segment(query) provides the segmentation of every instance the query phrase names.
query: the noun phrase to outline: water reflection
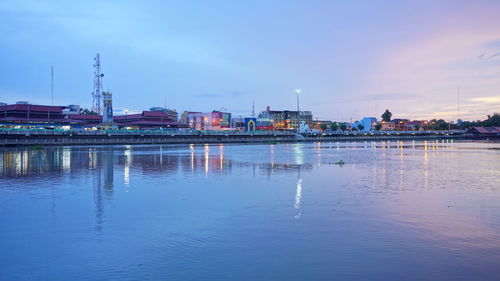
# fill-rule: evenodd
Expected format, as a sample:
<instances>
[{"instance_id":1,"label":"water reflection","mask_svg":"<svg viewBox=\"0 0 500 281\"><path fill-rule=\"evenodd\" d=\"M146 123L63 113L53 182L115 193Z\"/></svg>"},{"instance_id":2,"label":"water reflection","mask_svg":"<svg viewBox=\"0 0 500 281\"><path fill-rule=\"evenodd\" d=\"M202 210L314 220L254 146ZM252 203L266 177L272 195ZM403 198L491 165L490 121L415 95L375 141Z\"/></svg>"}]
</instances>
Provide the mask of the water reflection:
<instances>
[{"instance_id":1,"label":"water reflection","mask_svg":"<svg viewBox=\"0 0 500 281\"><path fill-rule=\"evenodd\" d=\"M7 225L0 240L0 252L11 251L10 257L18 257L20 267L1 268L9 277L34 272L49 276L45 270L55 268L60 273L60 263L67 262L72 269L82 265L72 264L83 251L97 253L106 263L83 264L93 276L81 279L119 279L109 275L120 270L124 275L150 273L152 279L187 280L228 280L207 270L221 265L234 276L243 268L258 272L288 271L291 264L300 264L297 280L327 280L334 274L353 267L348 277L363 272L368 264L372 265L359 280L369 280L374 268L425 270L429 268L449 269L444 262L453 258L456 266L491 265L490 271L495 271L500 257L499 217L500 187L500 144L487 143L416 142L365 142L252 145L217 145L53 147L41 149L5 149L0 152L0 220ZM41 241L36 247L22 247L27 241ZM25 264L42 264L39 268L25 270ZM293 281L295 276L283 274L281 279ZM7 278L11 280L33 280L37 278ZM395 275L386 275L377 279L388 280ZM263 275L252 280L271 280ZM312 266L303 260L319 261ZM64 261L52 259L57 256L64 257ZM397 276L406 276L407 272L399 272ZM335 165L342 159L346 165ZM22 252L13 254L11 248Z\"/></svg>"},{"instance_id":2,"label":"water reflection","mask_svg":"<svg viewBox=\"0 0 500 281\"><path fill-rule=\"evenodd\" d=\"M296 219L299 219L301 217L302 213L301 205L302 197L302 180L300 172L300 167L299 165L297 172L298 178L296 186L296 190L295 199L294 208L298 210L298 212L295 216Z\"/></svg>"}]
</instances>

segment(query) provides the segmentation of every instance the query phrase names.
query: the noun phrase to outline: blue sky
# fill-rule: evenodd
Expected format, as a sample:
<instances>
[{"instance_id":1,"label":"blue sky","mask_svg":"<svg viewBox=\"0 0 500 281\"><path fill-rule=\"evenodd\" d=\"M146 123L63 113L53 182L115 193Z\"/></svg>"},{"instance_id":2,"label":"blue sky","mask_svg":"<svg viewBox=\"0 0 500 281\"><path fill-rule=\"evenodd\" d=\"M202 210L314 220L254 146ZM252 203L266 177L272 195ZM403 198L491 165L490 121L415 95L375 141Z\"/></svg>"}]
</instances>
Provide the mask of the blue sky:
<instances>
[{"instance_id":1,"label":"blue sky","mask_svg":"<svg viewBox=\"0 0 500 281\"><path fill-rule=\"evenodd\" d=\"M55 67L55 104L78 104L90 108L93 77L93 58L98 51L101 55L105 89L113 92L115 110L137 111L164 104L181 112L185 110L207 111L225 108L237 115L249 115L253 100L258 111L269 105L275 109L293 109L295 105L294 89L302 88L301 108L313 111L315 117L322 119L346 120L379 115L388 107L396 117L412 118L442 118L454 121L457 117L457 85L461 90L462 116L466 119L484 119L487 114L500 110L500 1L80 1L4 1L0 2L0 75L0 101L11 103L21 99L41 104L50 104L50 65Z\"/></svg>"}]
</instances>

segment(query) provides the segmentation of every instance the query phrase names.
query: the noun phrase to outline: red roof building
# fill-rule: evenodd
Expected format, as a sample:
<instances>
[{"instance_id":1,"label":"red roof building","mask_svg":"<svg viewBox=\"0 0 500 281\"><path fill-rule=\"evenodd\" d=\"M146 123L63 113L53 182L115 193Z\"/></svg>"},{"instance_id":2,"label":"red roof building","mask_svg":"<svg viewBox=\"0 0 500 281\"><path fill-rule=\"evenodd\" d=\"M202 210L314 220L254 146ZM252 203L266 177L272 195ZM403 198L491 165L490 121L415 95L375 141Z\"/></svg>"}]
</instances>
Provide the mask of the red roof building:
<instances>
[{"instance_id":1,"label":"red roof building","mask_svg":"<svg viewBox=\"0 0 500 281\"><path fill-rule=\"evenodd\" d=\"M500 136L500 127L472 127L468 129L467 128L467 133L469 133L481 136Z\"/></svg>"},{"instance_id":2,"label":"red roof building","mask_svg":"<svg viewBox=\"0 0 500 281\"><path fill-rule=\"evenodd\" d=\"M185 124L178 123L174 115L167 112L161 111L143 111L142 113L136 114L130 114L124 115L114 116L114 122L117 126L122 127L133 127L142 129L153 128L183 128L188 126Z\"/></svg>"},{"instance_id":3,"label":"red roof building","mask_svg":"<svg viewBox=\"0 0 500 281\"><path fill-rule=\"evenodd\" d=\"M32 104L22 103L24 104L13 104L0 106L0 122L5 125L41 125L45 124L56 125L64 125L69 123L62 111L65 107L61 106L34 105Z\"/></svg>"}]
</instances>

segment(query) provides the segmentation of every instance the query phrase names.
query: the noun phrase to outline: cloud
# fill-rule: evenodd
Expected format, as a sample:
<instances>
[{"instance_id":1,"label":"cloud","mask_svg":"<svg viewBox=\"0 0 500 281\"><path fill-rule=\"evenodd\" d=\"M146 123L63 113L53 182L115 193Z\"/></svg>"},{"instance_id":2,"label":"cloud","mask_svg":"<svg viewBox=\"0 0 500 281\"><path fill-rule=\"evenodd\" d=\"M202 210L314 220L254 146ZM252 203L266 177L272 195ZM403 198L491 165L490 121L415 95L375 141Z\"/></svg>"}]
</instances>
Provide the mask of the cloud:
<instances>
[{"instance_id":1,"label":"cloud","mask_svg":"<svg viewBox=\"0 0 500 281\"><path fill-rule=\"evenodd\" d=\"M223 93L207 93L195 95L196 98L216 98L233 97L238 97L247 95L246 93L234 91L233 92Z\"/></svg>"},{"instance_id":2,"label":"cloud","mask_svg":"<svg viewBox=\"0 0 500 281\"><path fill-rule=\"evenodd\" d=\"M366 95L362 98L372 100L409 100L414 99L419 97L419 95L412 93L379 93L377 94L372 94Z\"/></svg>"},{"instance_id":3,"label":"cloud","mask_svg":"<svg viewBox=\"0 0 500 281\"><path fill-rule=\"evenodd\" d=\"M494 58L500 55L500 52L498 52L494 54L489 57L490 59L493 58Z\"/></svg>"},{"instance_id":4,"label":"cloud","mask_svg":"<svg viewBox=\"0 0 500 281\"><path fill-rule=\"evenodd\" d=\"M498 77L500 73L500 61L495 59L500 57L500 53L494 42L500 42L500 30L494 29L477 31L464 28L455 28L438 31L432 36L427 35L404 47L396 49L385 56L381 56L378 66L374 70L365 92L377 92L382 94L368 95L364 97L387 102L388 107L397 109L392 112L396 115L403 115L409 118L429 118L440 117L451 120L455 119L457 115L457 87L460 86L462 105L462 115L473 119L482 118L487 114L498 110L498 104L490 99L486 103L484 98L470 99L474 97L488 97L497 96L500 88L500 81ZM419 95L406 95L397 93L415 93ZM412 100L418 101L410 104L405 101Z\"/></svg>"},{"instance_id":5,"label":"cloud","mask_svg":"<svg viewBox=\"0 0 500 281\"><path fill-rule=\"evenodd\" d=\"M493 59L499 56L500 56L500 52L490 53L492 52L488 53L484 52L476 58L481 59Z\"/></svg>"}]
</instances>

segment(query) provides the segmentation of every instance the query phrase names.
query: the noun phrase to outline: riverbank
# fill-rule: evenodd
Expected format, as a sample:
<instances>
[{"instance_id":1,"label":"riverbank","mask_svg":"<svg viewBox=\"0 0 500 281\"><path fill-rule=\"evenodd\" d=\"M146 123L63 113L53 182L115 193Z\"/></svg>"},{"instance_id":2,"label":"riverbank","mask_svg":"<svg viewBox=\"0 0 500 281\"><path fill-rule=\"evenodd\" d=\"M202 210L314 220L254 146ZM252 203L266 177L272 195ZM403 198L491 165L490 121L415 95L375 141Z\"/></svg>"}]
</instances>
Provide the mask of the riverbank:
<instances>
[{"instance_id":1,"label":"riverbank","mask_svg":"<svg viewBox=\"0 0 500 281\"><path fill-rule=\"evenodd\" d=\"M216 143L267 143L341 141L371 141L394 140L424 140L447 139L469 139L474 137L460 132L452 131L440 132L414 132L364 133L356 132L328 134L297 134L290 132L188 132L182 131L172 132L150 131L133 132L119 131L93 132L67 132L44 130L21 131L20 130L0 133L0 146L29 146L94 145L152 144L185 144Z\"/></svg>"}]
</instances>

